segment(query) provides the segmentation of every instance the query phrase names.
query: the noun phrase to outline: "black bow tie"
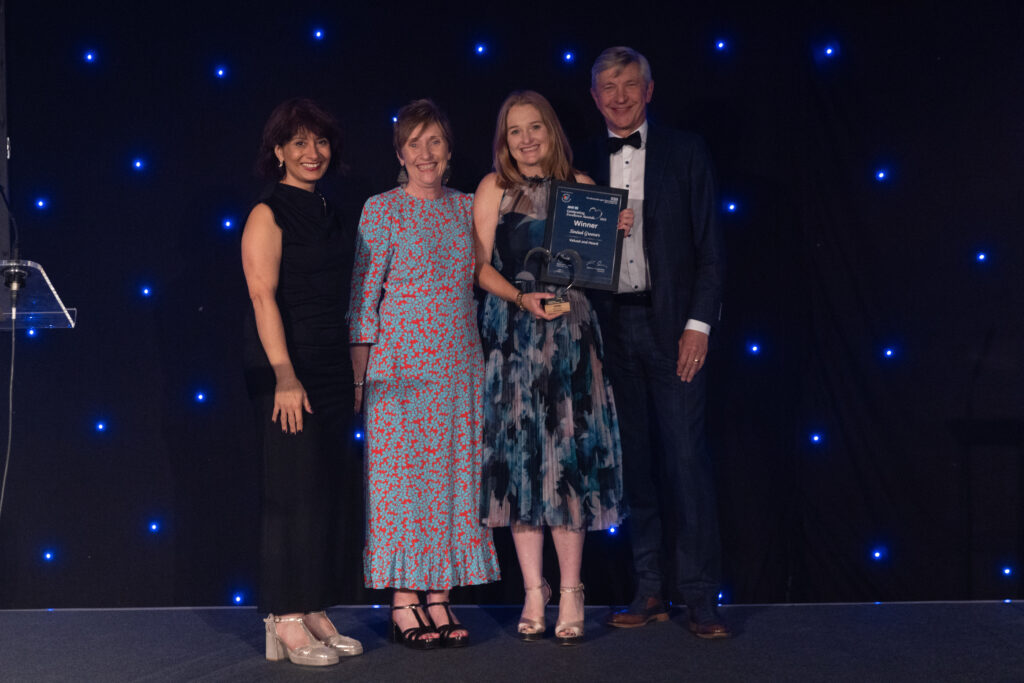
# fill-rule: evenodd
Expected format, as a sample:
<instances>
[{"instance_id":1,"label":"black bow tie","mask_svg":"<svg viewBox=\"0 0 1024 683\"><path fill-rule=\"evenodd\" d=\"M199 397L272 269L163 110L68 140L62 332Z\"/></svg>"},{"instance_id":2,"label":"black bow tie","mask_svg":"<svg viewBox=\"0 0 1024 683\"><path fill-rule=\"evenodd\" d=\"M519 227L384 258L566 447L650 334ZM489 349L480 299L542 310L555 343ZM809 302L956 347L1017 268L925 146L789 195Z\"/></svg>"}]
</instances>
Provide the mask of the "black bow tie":
<instances>
[{"instance_id":1,"label":"black bow tie","mask_svg":"<svg viewBox=\"0 0 1024 683\"><path fill-rule=\"evenodd\" d=\"M636 131L626 138L610 137L607 140L609 154L613 154L621 150L623 146L628 145L638 149L641 147L642 143L641 136L639 131Z\"/></svg>"}]
</instances>

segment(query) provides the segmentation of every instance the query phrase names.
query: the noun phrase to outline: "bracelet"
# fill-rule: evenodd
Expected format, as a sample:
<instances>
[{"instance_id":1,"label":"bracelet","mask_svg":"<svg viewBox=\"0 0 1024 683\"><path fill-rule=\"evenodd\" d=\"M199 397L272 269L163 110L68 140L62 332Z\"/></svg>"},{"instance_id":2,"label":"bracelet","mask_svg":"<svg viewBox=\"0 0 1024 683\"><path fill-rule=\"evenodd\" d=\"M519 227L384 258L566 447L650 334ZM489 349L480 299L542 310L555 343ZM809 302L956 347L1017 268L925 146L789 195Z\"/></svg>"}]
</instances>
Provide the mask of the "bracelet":
<instances>
[{"instance_id":1,"label":"bracelet","mask_svg":"<svg viewBox=\"0 0 1024 683\"><path fill-rule=\"evenodd\" d=\"M525 311L526 309L523 303L523 299L524 293L521 291L519 291L516 297L515 302L519 309Z\"/></svg>"},{"instance_id":2,"label":"bracelet","mask_svg":"<svg viewBox=\"0 0 1024 683\"><path fill-rule=\"evenodd\" d=\"M362 380L358 382L354 382L353 386L356 388L363 387L366 380Z\"/></svg>"}]
</instances>

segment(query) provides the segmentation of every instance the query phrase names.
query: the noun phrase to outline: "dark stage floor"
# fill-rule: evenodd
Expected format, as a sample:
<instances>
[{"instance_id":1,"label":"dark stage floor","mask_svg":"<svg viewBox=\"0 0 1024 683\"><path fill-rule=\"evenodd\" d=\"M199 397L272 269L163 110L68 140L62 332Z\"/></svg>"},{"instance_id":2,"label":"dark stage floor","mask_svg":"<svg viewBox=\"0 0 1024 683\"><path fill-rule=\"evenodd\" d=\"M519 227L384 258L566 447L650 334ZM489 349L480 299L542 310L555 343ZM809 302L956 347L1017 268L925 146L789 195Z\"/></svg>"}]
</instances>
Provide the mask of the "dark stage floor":
<instances>
[{"instance_id":1,"label":"dark stage floor","mask_svg":"<svg viewBox=\"0 0 1024 683\"><path fill-rule=\"evenodd\" d=\"M15 611L0 611L0 681L160 681L225 680L236 681L321 679L375 681L837 681L1024 681L1024 603L956 603L730 606L722 610L737 633L731 641L700 641L686 631L685 613L675 614L672 621L624 631L599 625L608 608L588 607L587 642L578 648L558 647L551 641L521 643L513 633L518 607L460 607L457 612L472 631L474 644L466 650L415 652L386 642L388 610L365 607L340 607L329 612L342 632L361 639L367 652L331 668L313 669L264 661L262 623L253 608Z\"/></svg>"}]
</instances>

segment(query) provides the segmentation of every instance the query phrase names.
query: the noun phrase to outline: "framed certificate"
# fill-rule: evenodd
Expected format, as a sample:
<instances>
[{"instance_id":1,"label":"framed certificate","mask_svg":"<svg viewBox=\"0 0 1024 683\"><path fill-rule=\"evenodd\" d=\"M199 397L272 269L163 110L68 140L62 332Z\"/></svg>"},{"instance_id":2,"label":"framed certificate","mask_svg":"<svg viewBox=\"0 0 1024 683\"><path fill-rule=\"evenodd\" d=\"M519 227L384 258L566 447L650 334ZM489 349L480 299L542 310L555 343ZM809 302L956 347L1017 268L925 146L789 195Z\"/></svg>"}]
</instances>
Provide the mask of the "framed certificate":
<instances>
[{"instance_id":1,"label":"framed certificate","mask_svg":"<svg viewBox=\"0 0 1024 683\"><path fill-rule=\"evenodd\" d=\"M617 228L619 213L626 208L628 192L623 189L559 181L551 184L544 246L550 256L542 273L541 280L549 283L613 291L617 290L623 234Z\"/></svg>"}]
</instances>

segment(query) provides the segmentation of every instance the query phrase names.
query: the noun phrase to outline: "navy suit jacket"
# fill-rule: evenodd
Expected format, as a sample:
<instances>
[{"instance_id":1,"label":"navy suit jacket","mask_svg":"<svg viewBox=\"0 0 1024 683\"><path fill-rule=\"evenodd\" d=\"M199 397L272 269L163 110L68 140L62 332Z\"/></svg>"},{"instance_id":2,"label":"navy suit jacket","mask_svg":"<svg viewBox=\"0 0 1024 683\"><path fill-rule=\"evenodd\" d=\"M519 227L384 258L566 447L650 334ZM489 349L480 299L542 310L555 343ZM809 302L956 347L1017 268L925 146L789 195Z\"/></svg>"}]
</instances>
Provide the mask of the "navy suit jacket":
<instances>
[{"instance_id":1,"label":"navy suit jacket","mask_svg":"<svg viewBox=\"0 0 1024 683\"><path fill-rule=\"evenodd\" d=\"M723 290L723 246L713 169L705 143L696 134L649 124L644 173L643 228L644 250L649 267L655 333L659 347L674 357L687 320L692 318L715 326L720 322ZM587 169L598 185L609 185L610 162L605 139L601 138L588 145ZM614 325L611 293L592 290L591 297L601 320Z\"/></svg>"}]
</instances>

